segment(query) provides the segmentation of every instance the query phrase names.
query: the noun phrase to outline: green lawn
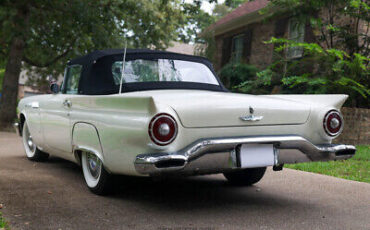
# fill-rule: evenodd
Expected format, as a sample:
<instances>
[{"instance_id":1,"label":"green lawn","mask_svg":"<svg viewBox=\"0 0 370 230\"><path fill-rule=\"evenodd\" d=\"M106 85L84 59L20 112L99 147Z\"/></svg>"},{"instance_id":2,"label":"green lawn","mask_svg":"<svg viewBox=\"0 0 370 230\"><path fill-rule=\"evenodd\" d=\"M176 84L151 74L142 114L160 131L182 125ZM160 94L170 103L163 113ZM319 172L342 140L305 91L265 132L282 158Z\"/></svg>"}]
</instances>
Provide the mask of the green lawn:
<instances>
[{"instance_id":1,"label":"green lawn","mask_svg":"<svg viewBox=\"0 0 370 230\"><path fill-rule=\"evenodd\" d=\"M355 156L350 159L342 161L316 162L312 163L301 163L295 164L285 165L285 167L293 169L311 172L333 176L346 179L364 182L370 183L370 145L366 145L364 146L357 146L357 150Z\"/></svg>"},{"instance_id":2,"label":"green lawn","mask_svg":"<svg viewBox=\"0 0 370 230\"><path fill-rule=\"evenodd\" d=\"M2 214L0 211L0 229L6 229L6 230L10 229L8 223L3 219Z\"/></svg>"}]
</instances>

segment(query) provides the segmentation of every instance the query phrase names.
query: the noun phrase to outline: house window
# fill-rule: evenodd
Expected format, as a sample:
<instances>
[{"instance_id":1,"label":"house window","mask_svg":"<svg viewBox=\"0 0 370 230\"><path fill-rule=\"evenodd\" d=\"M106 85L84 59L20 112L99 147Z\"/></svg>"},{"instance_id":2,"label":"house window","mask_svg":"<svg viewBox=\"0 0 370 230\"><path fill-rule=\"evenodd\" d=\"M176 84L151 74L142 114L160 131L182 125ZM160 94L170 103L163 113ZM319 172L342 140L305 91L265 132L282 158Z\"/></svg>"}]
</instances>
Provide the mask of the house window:
<instances>
[{"instance_id":1,"label":"house window","mask_svg":"<svg viewBox=\"0 0 370 230\"><path fill-rule=\"evenodd\" d=\"M231 61L234 62L240 62L242 58L243 54L244 39L244 35L238 35L232 38L232 46Z\"/></svg>"},{"instance_id":2,"label":"house window","mask_svg":"<svg viewBox=\"0 0 370 230\"><path fill-rule=\"evenodd\" d=\"M289 40L296 42L304 42L305 30L305 24L299 21L295 18L293 18L289 20L289 27L288 36ZM291 59L303 57L303 48L301 47L289 47L287 50L287 58Z\"/></svg>"}]
</instances>

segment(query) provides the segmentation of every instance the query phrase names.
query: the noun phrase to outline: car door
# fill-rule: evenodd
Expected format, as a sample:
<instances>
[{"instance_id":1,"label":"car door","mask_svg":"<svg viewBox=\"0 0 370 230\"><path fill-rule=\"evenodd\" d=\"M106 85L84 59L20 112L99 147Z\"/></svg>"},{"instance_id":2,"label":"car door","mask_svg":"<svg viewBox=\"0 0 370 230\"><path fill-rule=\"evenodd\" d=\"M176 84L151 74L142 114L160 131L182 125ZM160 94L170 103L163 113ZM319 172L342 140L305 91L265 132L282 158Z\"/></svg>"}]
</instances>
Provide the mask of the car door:
<instances>
[{"instance_id":1,"label":"car door","mask_svg":"<svg viewBox=\"0 0 370 230\"><path fill-rule=\"evenodd\" d=\"M71 98L77 95L78 91L79 83L81 75L82 67L81 65L71 65L73 66L68 66L65 73L64 82L60 93L51 95L50 96L49 100L44 103L41 116L43 129L44 141L48 148L52 150L56 155L60 155L62 156L66 153L72 153L72 146L70 120L70 114L72 106Z\"/></svg>"},{"instance_id":2,"label":"car door","mask_svg":"<svg viewBox=\"0 0 370 230\"><path fill-rule=\"evenodd\" d=\"M25 112L27 115L27 125L29 129L32 134L32 138L35 143L39 146L42 145L43 141L42 131L40 123L40 110L39 106L40 102L40 96L35 96L31 98L34 100L32 100L25 105Z\"/></svg>"}]
</instances>

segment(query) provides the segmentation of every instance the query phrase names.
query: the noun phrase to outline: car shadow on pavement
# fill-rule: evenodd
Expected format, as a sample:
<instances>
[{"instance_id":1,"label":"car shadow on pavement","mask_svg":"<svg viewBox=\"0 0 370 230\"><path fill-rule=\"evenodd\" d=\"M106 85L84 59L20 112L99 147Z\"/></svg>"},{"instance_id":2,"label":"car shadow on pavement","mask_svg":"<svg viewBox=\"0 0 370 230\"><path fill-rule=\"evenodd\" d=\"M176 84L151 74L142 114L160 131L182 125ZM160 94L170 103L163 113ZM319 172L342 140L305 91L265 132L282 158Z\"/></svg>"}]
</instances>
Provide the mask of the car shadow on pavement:
<instances>
[{"instance_id":1,"label":"car shadow on pavement","mask_svg":"<svg viewBox=\"0 0 370 230\"><path fill-rule=\"evenodd\" d=\"M253 186L246 187L234 186L230 185L223 177L217 176L202 176L190 177L168 178L158 181L148 178L124 177L120 176L116 184L114 192L110 196L111 198L122 201L126 200L135 201L141 204L145 203L149 206L158 208L158 210L164 209L169 210L184 210L207 209L212 208L219 209L220 207L229 208L237 206L241 207L254 206L278 209L284 207L290 207L307 206L307 204L300 204L300 202L277 193L265 191L257 184Z\"/></svg>"},{"instance_id":2,"label":"car shadow on pavement","mask_svg":"<svg viewBox=\"0 0 370 230\"><path fill-rule=\"evenodd\" d=\"M228 209L242 208L261 209L262 207L269 208L276 211L282 208L299 207L309 208L309 204L298 201L281 194L271 191L257 183L256 185L247 187L231 186L223 176L204 176L184 177L158 178L119 176L115 176L115 185L112 194L103 197L91 194L86 187L82 186L85 182L83 178L81 168L76 164L60 158L54 157L50 157L48 161L42 162L30 162L29 167L36 164L38 169L52 177L57 178L66 185L74 187L74 190L86 189L80 193L87 193L86 196L91 197L101 201L108 200L114 201L114 205L123 208L129 202L133 202L159 211L164 209L182 211L201 210L213 208L217 211L221 207ZM25 157L20 157L16 157L28 161Z\"/></svg>"}]
</instances>

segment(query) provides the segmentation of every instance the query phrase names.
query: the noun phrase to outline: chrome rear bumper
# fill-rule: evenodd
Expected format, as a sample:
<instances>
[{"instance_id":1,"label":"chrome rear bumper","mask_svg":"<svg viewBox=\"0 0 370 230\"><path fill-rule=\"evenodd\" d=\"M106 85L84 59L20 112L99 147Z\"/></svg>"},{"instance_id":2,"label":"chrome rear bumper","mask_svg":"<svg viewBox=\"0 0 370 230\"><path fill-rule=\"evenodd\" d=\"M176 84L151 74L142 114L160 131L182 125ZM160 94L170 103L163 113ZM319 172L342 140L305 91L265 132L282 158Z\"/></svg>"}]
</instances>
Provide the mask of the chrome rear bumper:
<instances>
[{"instance_id":1,"label":"chrome rear bumper","mask_svg":"<svg viewBox=\"0 0 370 230\"><path fill-rule=\"evenodd\" d=\"M147 174L151 175L169 172L200 172L206 170L202 173L213 172L221 172L227 170L238 168L236 151L238 146L242 144L273 144L275 151L275 165L279 165L293 163L315 161L323 161L345 159L352 157L357 149L351 145L334 144L318 145L313 144L301 136L293 135L286 135L284 136L258 136L208 139L204 139L197 141L183 149L177 152L169 153L156 153L142 154L137 156L134 164L137 172L141 174ZM203 157L208 159L199 164L197 162L201 162ZM217 159L212 161L212 157Z\"/></svg>"}]
</instances>

